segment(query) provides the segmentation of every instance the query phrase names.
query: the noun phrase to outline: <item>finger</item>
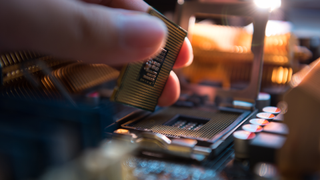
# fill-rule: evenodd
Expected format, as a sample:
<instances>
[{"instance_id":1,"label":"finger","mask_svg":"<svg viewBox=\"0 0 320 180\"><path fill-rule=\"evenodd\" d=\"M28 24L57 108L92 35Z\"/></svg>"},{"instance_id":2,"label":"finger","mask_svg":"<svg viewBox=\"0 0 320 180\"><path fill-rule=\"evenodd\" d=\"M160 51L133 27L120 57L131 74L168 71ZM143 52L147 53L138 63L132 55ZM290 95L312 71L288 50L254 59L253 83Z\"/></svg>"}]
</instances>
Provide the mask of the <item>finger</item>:
<instances>
[{"instance_id":1,"label":"finger","mask_svg":"<svg viewBox=\"0 0 320 180\"><path fill-rule=\"evenodd\" d=\"M88 3L100 4L102 0L81 0Z\"/></svg>"},{"instance_id":2,"label":"finger","mask_svg":"<svg viewBox=\"0 0 320 180\"><path fill-rule=\"evenodd\" d=\"M185 67L190 65L193 61L193 56L194 58L192 47L190 42L188 38L185 38L185 41L184 41L173 67L175 69ZM112 66L115 68L119 70L121 70L122 66Z\"/></svg>"},{"instance_id":3,"label":"finger","mask_svg":"<svg viewBox=\"0 0 320 180\"><path fill-rule=\"evenodd\" d=\"M183 67L188 66L192 63L193 59L193 52L191 44L188 38L185 38L185 40L181 48L177 58L173 67L174 69Z\"/></svg>"},{"instance_id":4,"label":"finger","mask_svg":"<svg viewBox=\"0 0 320 180\"><path fill-rule=\"evenodd\" d=\"M140 11L145 12L148 10L149 6L149 5L142 0L101 0L101 3L99 3L110 7L117 8L132 10Z\"/></svg>"},{"instance_id":5,"label":"finger","mask_svg":"<svg viewBox=\"0 0 320 180\"><path fill-rule=\"evenodd\" d=\"M177 101L179 97L180 93L180 86L178 78L174 72L172 71L171 71L166 84L161 95L158 100L158 105L161 106L167 106L171 105Z\"/></svg>"},{"instance_id":6,"label":"finger","mask_svg":"<svg viewBox=\"0 0 320 180\"><path fill-rule=\"evenodd\" d=\"M101 4L109 7L125 9L130 10L134 10L144 12L148 11L149 5L142 0L81 0L88 3Z\"/></svg>"},{"instance_id":7,"label":"finger","mask_svg":"<svg viewBox=\"0 0 320 180\"><path fill-rule=\"evenodd\" d=\"M130 0L120 0L116 1L104 0L84 0L84 1L92 3L96 3L103 4L107 6L112 6L112 7L129 9L141 11L146 11L146 8L147 10L149 6L144 2L139 0L134 1ZM182 46L180 51L173 68L175 68L174 69L183 67L188 66L192 63L193 59L193 52L191 44L188 38L185 38L185 40Z\"/></svg>"},{"instance_id":8,"label":"finger","mask_svg":"<svg viewBox=\"0 0 320 180\"><path fill-rule=\"evenodd\" d=\"M97 5L84 3L77 1L53 0L10 0L10 1L0 1L0 20L1 24L0 35L2 46L18 49L27 49L64 58L70 58L91 63L121 64L144 59L154 55L160 48L166 36L166 28L163 22L155 17L133 11L123 10L105 7Z\"/></svg>"}]
</instances>

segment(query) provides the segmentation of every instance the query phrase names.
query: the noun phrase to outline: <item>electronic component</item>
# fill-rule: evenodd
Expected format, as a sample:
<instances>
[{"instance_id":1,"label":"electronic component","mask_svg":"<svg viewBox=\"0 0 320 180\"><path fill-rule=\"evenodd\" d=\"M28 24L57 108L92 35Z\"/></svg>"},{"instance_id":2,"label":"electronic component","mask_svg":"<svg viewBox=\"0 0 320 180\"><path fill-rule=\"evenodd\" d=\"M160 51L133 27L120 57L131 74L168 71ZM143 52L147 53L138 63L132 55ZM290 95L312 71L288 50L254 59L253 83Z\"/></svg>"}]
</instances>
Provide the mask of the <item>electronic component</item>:
<instances>
[{"instance_id":1,"label":"electronic component","mask_svg":"<svg viewBox=\"0 0 320 180\"><path fill-rule=\"evenodd\" d=\"M154 132L164 134L170 137L180 137L191 138L204 141L215 141L223 130L229 126L234 123L238 123L239 120L248 115L248 111L236 112L229 111L227 110L219 112L209 111L201 111L194 109L174 107L168 107L145 118L138 121L133 122L129 122L122 125L123 128L151 130Z\"/></svg>"},{"instance_id":2,"label":"electronic component","mask_svg":"<svg viewBox=\"0 0 320 180\"><path fill-rule=\"evenodd\" d=\"M53 58L54 57L43 55L29 51L19 51L15 52L11 52L5 53L0 55L0 73L1 71L0 79L1 85L7 85L27 77L26 76L26 73L30 74L34 74L39 72L42 68L39 68L36 61L39 60L43 61L49 67L54 69L74 62L69 60Z\"/></svg>"},{"instance_id":3,"label":"electronic component","mask_svg":"<svg viewBox=\"0 0 320 180\"><path fill-rule=\"evenodd\" d=\"M143 82L149 85L154 86L158 76L161 68L163 64L167 54L167 50L162 48L161 51L158 56L145 62L140 72L140 75L138 79L141 82Z\"/></svg>"},{"instance_id":4,"label":"electronic component","mask_svg":"<svg viewBox=\"0 0 320 180\"><path fill-rule=\"evenodd\" d=\"M276 163L276 152L283 146L285 141L288 134L288 128L285 123L273 122L274 121L280 121L273 119L275 113L280 113L280 109L276 107L267 106L262 108L264 112L257 113L257 116L269 118L269 121L265 119L261 119L255 118L249 120L250 124L246 124L242 126L243 130L237 131L233 134L234 138L234 144L235 156L239 158L249 159L250 165L253 168L257 164L261 162L265 163ZM275 117L281 119L282 114L279 114ZM254 134L256 136L250 136L250 132ZM273 114L266 112L272 112ZM272 116L272 118L269 117Z\"/></svg>"},{"instance_id":5,"label":"electronic component","mask_svg":"<svg viewBox=\"0 0 320 180\"><path fill-rule=\"evenodd\" d=\"M255 106L259 111L260 113L264 107L269 106L270 106L271 102L271 95L267 93L260 92L258 95L255 105Z\"/></svg>"},{"instance_id":6,"label":"electronic component","mask_svg":"<svg viewBox=\"0 0 320 180\"><path fill-rule=\"evenodd\" d=\"M120 126L122 129L126 129L130 131L130 133L122 134L119 129L113 132L118 139L123 134L123 139L127 139L129 134L133 134L136 136L130 142L136 142L143 149L179 156L195 159L201 161L212 156L218 155L224 147L226 147L232 140L232 132L236 129L238 125L242 123L249 117L253 115L248 110L235 110L231 108L221 108L218 110L212 110L208 108L198 107L200 108L178 107L170 107L164 108L154 113L148 113L143 111L133 117L129 117L119 120Z\"/></svg>"},{"instance_id":7,"label":"electronic component","mask_svg":"<svg viewBox=\"0 0 320 180\"><path fill-rule=\"evenodd\" d=\"M155 10L151 8L148 13L159 18L165 23L168 29L168 35L165 47L161 49L160 53L156 57L152 58L145 62L141 62L129 64L122 69L118 82L111 99L114 101L137 107L150 111L154 111L155 107L165 85L167 79L186 36L187 32L175 24L170 21L165 17Z\"/></svg>"},{"instance_id":8,"label":"electronic component","mask_svg":"<svg viewBox=\"0 0 320 180\"><path fill-rule=\"evenodd\" d=\"M272 134L261 132L252 140L249 146L249 150L250 156L249 158L250 162L250 166L251 164L253 168L255 164L259 162L276 163L276 153L283 145L286 139L286 137L279 135Z\"/></svg>"},{"instance_id":9,"label":"electronic component","mask_svg":"<svg viewBox=\"0 0 320 180\"><path fill-rule=\"evenodd\" d=\"M249 156L249 144L250 140L254 139L256 135L252 132L241 130L239 130L233 133L234 141L235 157L238 158L248 158Z\"/></svg>"},{"instance_id":10,"label":"electronic component","mask_svg":"<svg viewBox=\"0 0 320 180\"><path fill-rule=\"evenodd\" d=\"M182 72L192 83L203 83L216 82L216 84L220 83L223 88L229 88L240 82L246 81L246 82L250 81L250 72L253 55L250 47L252 38L252 34L248 31L249 27L242 27L238 25L233 26L222 24L224 25L211 24L209 23L211 19L209 18L202 23L198 21L192 27L189 31L190 33L190 37L194 52L194 61L190 66L183 69ZM289 83L296 66L293 64L299 57L300 46L298 46L295 36L291 33L285 33L271 34L265 37L264 54L264 62L262 84L262 88L277 85L283 86ZM272 21L269 23L279 23L278 29L282 29L285 22ZM278 76L278 74L282 74L282 76Z\"/></svg>"},{"instance_id":11,"label":"electronic component","mask_svg":"<svg viewBox=\"0 0 320 180\"><path fill-rule=\"evenodd\" d=\"M34 100L39 98L44 100L57 99L62 95L70 100L70 94L80 93L91 88L109 81L114 80L119 76L119 72L111 67L104 64L87 64L71 60L60 59L50 56L46 56L27 51L21 51L17 52L13 52L0 55L1 71L1 81L3 85L0 90L4 96L20 97Z\"/></svg>"},{"instance_id":12,"label":"electronic component","mask_svg":"<svg viewBox=\"0 0 320 180\"><path fill-rule=\"evenodd\" d=\"M255 118L253 119L252 119L249 121L250 123L255 125L264 126L269 124L269 121L268 121L264 119L261 119Z\"/></svg>"},{"instance_id":13,"label":"electronic component","mask_svg":"<svg viewBox=\"0 0 320 180\"><path fill-rule=\"evenodd\" d=\"M242 129L246 131L257 133L262 131L263 129L261 126L252 124L247 124L243 126L242 125Z\"/></svg>"},{"instance_id":14,"label":"electronic component","mask_svg":"<svg viewBox=\"0 0 320 180\"><path fill-rule=\"evenodd\" d=\"M275 114L277 114L281 113L281 109L276 107L270 106L266 106L268 107L265 107L261 110L264 112Z\"/></svg>"},{"instance_id":15,"label":"electronic component","mask_svg":"<svg viewBox=\"0 0 320 180\"><path fill-rule=\"evenodd\" d=\"M273 120L271 119L275 118L275 115L270 113L261 112L256 115L258 118L269 120Z\"/></svg>"},{"instance_id":16,"label":"electronic component","mask_svg":"<svg viewBox=\"0 0 320 180\"><path fill-rule=\"evenodd\" d=\"M58 69L54 71L49 75L44 76L41 80L43 86L48 90L57 90L52 78L56 78L67 88L69 92L76 93L80 92L87 89L98 85L110 80L118 78L119 72L109 66L102 64L90 64L78 63L74 63L67 66Z\"/></svg>"},{"instance_id":17,"label":"electronic component","mask_svg":"<svg viewBox=\"0 0 320 180\"><path fill-rule=\"evenodd\" d=\"M199 98L181 98L179 102L174 106L159 109L154 113L141 112L126 118L118 120L115 124L111 132L119 128L130 130L130 141L137 143L142 150L152 153L166 154L203 161L217 155L233 141L232 133L248 119L255 115L257 111L253 107L254 102L260 89L262 63L263 61L263 47L265 36L265 27L268 17L269 11L256 11L249 2L229 4L198 1L186 1L178 5L181 10L177 21L183 28L188 29L188 23L195 21L194 17L198 15L204 16L208 15L211 17L216 15L227 16L241 16L252 17L254 22L254 30L251 47L247 50L252 51L253 63L251 70L251 79L250 84L247 88L240 91L229 91L221 89L217 89L207 86L198 86L186 83L184 89L187 96L194 94L201 96L208 95L208 102L203 103ZM113 100L145 109L152 111L155 107L161 91L157 91L158 95L156 97L150 90L156 86L160 79L160 75L166 62L159 66L160 74L146 74L146 70L152 69L153 60L146 63L140 63L127 66L120 76L120 80L113 96ZM245 109L241 109L230 104L236 100L250 103L251 106ZM212 72L212 68L204 65L200 69ZM190 143L175 144L178 138ZM170 55L171 50L165 47L163 48L167 51L166 58ZM128 140L128 133L123 135L125 140ZM120 90L122 95L121 102L116 96L120 97ZM245 55L240 53L232 53L238 56ZM113 134L118 138L123 134ZM250 71L246 71L246 75L250 76ZM155 66L153 71L157 71L157 67ZM211 33L220 35L219 33L209 32ZM133 73L129 74L130 68ZM134 69L131 66L137 65ZM196 75L201 74L200 70ZM234 55L229 57L234 59ZM139 82L142 78L144 82ZM207 53L203 55L212 55ZM155 83L153 87L153 80Z\"/></svg>"}]
</instances>

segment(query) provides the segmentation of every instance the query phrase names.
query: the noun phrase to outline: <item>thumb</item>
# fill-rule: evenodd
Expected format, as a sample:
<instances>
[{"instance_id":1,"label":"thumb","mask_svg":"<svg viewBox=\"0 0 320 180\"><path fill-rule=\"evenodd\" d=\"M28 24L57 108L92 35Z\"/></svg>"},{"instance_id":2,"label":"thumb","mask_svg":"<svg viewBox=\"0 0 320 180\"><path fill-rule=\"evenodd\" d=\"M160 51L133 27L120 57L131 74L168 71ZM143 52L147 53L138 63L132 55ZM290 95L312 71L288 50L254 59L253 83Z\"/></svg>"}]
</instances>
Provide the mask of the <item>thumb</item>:
<instances>
[{"instance_id":1,"label":"thumb","mask_svg":"<svg viewBox=\"0 0 320 180\"><path fill-rule=\"evenodd\" d=\"M98 5L83 3L79 1L53 0L13 0L11 1L2 1L0 7L0 22L6 25L0 29L1 47L7 47L13 49L29 49L63 58L71 58L77 60L81 60L90 63L104 63L114 65L146 59L156 53L163 43L166 35L166 28L163 22L156 18L143 13L133 11L110 8Z\"/></svg>"}]
</instances>

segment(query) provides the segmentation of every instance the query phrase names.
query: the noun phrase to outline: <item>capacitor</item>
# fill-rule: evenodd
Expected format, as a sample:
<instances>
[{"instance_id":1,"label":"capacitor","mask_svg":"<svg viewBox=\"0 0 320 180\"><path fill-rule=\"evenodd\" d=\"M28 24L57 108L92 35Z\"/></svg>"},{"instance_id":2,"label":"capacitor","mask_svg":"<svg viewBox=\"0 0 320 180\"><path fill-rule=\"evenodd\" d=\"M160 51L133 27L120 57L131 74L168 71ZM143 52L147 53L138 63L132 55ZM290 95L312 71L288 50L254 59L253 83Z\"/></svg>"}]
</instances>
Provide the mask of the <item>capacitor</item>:
<instances>
[{"instance_id":1,"label":"capacitor","mask_svg":"<svg viewBox=\"0 0 320 180\"><path fill-rule=\"evenodd\" d=\"M262 111L268 113L277 114L281 113L281 109L277 107L271 106L267 106L263 108Z\"/></svg>"},{"instance_id":2,"label":"capacitor","mask_svg":"<svg viewBox=\"0 0 320 180\"><path fill-rule=\"evenodd\" d=\"M255 125L264 126L270 123L269 122L269 121L265 119L255 118L248 121L250 122L250 123Z\"/></svg>"},{"instance_id":3,"label":"capacitor","mask_svg":"<svg viewBox=\"0 0 320 180\"><path fill-rule=\"evenodd\" d=\"M263 129L261 126L252 124L247 124L243 126L242 125L242 129L246 131L253 132L254 133L261 132Z\"/></svg>"},{"instance_id":4,"label":"capacitor","mask_svg":"<svg viewBox=\"0 0 320 180\"><path fill-rule=\"evenodd\" d=\"M261 92L258 95L258 97L256 101L256 105L255 103L257 109L260 111L262 111L263 107L270 106L271 98L270 94Z\"/></svg>"},{"instance_id":5,"label":"capacitor","mask_svg":"<svg viewBox=\"0 0 320 180\"><path fill-rule=\"evenodd\" d=\"M239 130L233 133L234 140L234 143L235 157L240 159L249 158L249 144L251 140L255 138L256 135L254 133L247 131L243 130Z\"/></svg>"},{"instance_id":6,"label":"capacitor","mask_svg":"<svg viewBox=\"0 0 320 180\"><path fill-rule=\"evenodd\" d=\"M262 112L260 113L259 113L256 115L257 117L262 119L271 120L275 118L275 115L270 113Z\"/></svg>"}]
</instances>

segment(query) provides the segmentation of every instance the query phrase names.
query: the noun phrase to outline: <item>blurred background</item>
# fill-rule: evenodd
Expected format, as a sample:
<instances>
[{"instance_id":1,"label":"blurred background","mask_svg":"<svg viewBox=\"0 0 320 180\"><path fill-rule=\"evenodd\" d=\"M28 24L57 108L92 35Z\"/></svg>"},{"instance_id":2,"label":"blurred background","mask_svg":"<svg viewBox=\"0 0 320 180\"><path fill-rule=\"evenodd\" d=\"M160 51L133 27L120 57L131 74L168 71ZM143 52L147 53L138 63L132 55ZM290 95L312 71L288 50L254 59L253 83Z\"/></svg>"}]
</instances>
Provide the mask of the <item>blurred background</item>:
<instances>
[{"instance_id":1,"label":"blurred background","mask_svg":"<svg viewBox=\"0 0 320 180\"><path fill-rule=\"evenodd\" d=\"M181 78L186 80L190 83L220 87L226 89L245 89L248 85L250 81L253 55L250 53L250 49L253 29L250 18L236 17L218 17L214 18L196 17L196 24L188 29L195 56L193 64L180 72ZM293 74L300 70L306 64L308 64L319 58L319 45L320 41L319 37L319 25L316 21L320 14L319 8L320 4L317 0L282 0L280 8L277 8L271 12L266 31L264 62L261 89L262 92L266 92L272 95L272 104L275 105L281 99L283 94L286 90ZM173 18L175 9L176 2L167 0L167 3L149 0L148 3L169 17Z\"/></svg>"}]
</instances>

